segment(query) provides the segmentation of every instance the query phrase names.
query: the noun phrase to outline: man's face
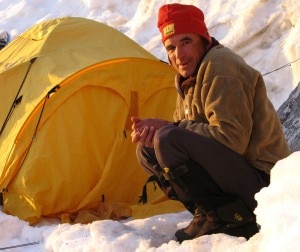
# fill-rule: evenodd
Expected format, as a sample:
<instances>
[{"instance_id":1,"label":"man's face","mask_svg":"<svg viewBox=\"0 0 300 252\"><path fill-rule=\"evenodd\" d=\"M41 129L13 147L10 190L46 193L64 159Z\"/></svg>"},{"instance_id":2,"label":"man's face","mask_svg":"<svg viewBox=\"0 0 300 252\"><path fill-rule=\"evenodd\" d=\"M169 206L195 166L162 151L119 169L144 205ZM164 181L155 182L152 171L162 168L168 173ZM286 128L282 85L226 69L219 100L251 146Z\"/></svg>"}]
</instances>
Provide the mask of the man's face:
<instances>
[{"instance_id":1,"label":"man's face","mask_svg":"<svg viewBox=\"0 0 300 252\"><path fill-rule=\"evenodd\" d=\"M165 41L164 45L167 51L170 62L177 72L186 78L191 76L195 71L200 61L206 50L206 44L202 40L200 36L196 34L178 34L180 35L175 35Z\"/></svg>"}]
</instances>

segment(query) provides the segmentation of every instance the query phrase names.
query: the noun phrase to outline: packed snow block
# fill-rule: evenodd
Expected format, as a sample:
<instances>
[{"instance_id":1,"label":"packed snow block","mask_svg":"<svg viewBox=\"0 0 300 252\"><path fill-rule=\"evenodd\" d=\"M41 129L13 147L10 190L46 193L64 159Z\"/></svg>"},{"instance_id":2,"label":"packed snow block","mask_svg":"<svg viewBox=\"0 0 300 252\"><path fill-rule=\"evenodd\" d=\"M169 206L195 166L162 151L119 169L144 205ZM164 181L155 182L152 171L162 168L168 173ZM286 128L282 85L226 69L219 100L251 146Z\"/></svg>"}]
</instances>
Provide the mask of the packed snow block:
<instances>
[{"instance_id":1,"label":"packed snow block","mask_svg":"<svg viewBox=\"0 0 300 252\"><path fill-rule=\"evenodd\" d=\"M279 107L278 111L277 111L281 121L285 135L289 145L292 152L300 150L300 82L297 87L293 90L286 101Z\"/></svg>"}]
</instances>

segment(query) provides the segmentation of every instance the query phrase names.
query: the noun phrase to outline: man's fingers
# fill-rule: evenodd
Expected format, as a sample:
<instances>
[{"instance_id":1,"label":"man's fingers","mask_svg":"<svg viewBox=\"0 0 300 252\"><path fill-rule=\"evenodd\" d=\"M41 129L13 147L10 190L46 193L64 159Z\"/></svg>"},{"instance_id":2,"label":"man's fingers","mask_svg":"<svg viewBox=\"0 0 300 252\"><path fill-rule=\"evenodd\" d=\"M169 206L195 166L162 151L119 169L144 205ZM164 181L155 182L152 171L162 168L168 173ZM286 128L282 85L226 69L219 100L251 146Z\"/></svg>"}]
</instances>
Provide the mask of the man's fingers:
<instances>
[{"instance_id":1,"label":"man's fingers","mask_svg":"<svg viewBox=\"0 0 300 252\"><path fill-rule=\"evenodd\" d=\"M133 116L132 115L131 120L134 124L135 122L140 121L140 118L136 117L137 116Z\"/></svg>"},{"instance_id":2,"label":"man's fingers","mask_svg":"<svg viewBox=\"0 0 300 252\"><path fill-rule=\"evenodd\" d=\"M133 143L139 142L144 145L148 147L153 147L153 139L155 131L155 129L152 125L151 127L145 126L144 128L139 130L140 129L133 129L132 133L131 134L131 138Z\"/></svg>"},{"instance_id":3,"label":"man's fingers","mask_svg":"<svg viewBox=\"0 0 300 252\"><path fill-rule=\"evenodd\" d=\"M143 144L145 144L146 139L149 131L149 127L144 127L141 133L140 132L139 141Z\"/></svg>"},{"instance_id":4,"label":"man's fingers","mask_svg":"<svg viewBox=\"0 0 300 252\"><path fill-rule=\"evenodd\" d=\"M133 143L135 143L139 141L140 136L140 132L136 131L133 131L131 134L131 138Z\"/></svg>"},{"instance_id":5,"label":"man's fingers","mask_svg":"<svg viewBox=\"0 0 300 252\"><path fill-rule=\"evenodd\" d=\"M153 139L155 131L155 128L151 126L149 129L147 136L145 140L145 146L149 147L153 147Z\"/></svg>"},{"instance_id":6,"label":"man's fingers","mask_svg":"<svg viewBox=\"0 0 300 252\"><path fill-rule=\"evenodd\" d=\"M132 124L131 129L133 130L135 130L140 126L136 124L140 124L141 120L140 118L133 116L131 118Z\"/></svg>"}]
</instances>

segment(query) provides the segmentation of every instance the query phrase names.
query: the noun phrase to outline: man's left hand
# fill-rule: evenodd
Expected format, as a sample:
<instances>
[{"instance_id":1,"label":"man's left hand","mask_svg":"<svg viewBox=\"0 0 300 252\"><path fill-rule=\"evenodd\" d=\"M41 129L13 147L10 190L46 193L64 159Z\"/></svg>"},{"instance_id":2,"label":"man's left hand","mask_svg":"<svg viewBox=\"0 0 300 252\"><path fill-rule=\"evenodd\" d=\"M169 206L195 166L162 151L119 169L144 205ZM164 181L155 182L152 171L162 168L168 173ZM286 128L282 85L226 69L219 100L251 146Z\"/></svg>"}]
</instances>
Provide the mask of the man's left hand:
<instances>
[{"instance_id":1,"label":"man's left hand","mask_svg":"<svg viewBox=\"0 0 300 252\"><path fill-rule=\"evenodd\" d=\"M153 147L153 138L156 130L170 123L171 122L169 122L165 120L154 118L141 119L137 117L132 117L131 120L133 123L132 128L133 132L131 134L132 142L134 143L139 142L148 147Z\"/></svg>"}]
</instances>

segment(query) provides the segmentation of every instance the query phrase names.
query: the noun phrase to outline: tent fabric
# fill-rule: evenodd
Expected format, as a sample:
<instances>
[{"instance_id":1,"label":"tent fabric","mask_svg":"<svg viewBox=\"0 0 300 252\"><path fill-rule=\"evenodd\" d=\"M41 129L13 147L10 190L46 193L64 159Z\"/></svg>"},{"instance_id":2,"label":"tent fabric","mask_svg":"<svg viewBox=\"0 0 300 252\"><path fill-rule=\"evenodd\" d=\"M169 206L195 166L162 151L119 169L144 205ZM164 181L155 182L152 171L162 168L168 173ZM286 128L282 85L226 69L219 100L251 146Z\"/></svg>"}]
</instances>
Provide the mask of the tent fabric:
<instances>
[{"instance_id":1,"label":"tent fabric","mask_svg":"<svg viewBox=\"0 0 300 252\"><path fill-rule=\"evenodd\" d=\"M1 94L2 92L1 103L0 124L4 122L17 94L21 87L23 104L28 104L23 108L14 109L8 124L14 124L15 129L14 133L4 129L1 133L1 138L5 138L7 141L1 141L0 152L0 163L3 164L6 160L17 132L36 105L54 85L59 83L68 76L81 69L97 62L126 57L135 57L149 59L156 59L152 55L121 33L101 23L87 19L66 17L46 21L31 28L22 34L0 51L0 72ZM28 75L25 74L30 70Z\"/></svg>"},{"instance_id":2,"label":"tent fabric","mask_svg":"<svg viewBox=\"0 0 300 252\"><path fill-rule=\"evenodd\" d=\"M143 206L138 205L139 197L148 175L138 165L135 154L135 145L130 142L130 116L135 115L142 117L159 117L171 120L176 97L174 87L174 70L168 65L161 62L152 55L121 33L103 24L83 18L68 17L46 21L31 28L16 39L0 53L0 82L1 94L0 123L7 121L0 135L0 186L4 200L4 211L34 224L42 217L58 217L66 221L87 222L97 219L117 218L132 216L140 218L160 213L174 212L183 210L183 206L166 198L160 190L149 190L149 203Z\"/></svg>"}]
</instances>

